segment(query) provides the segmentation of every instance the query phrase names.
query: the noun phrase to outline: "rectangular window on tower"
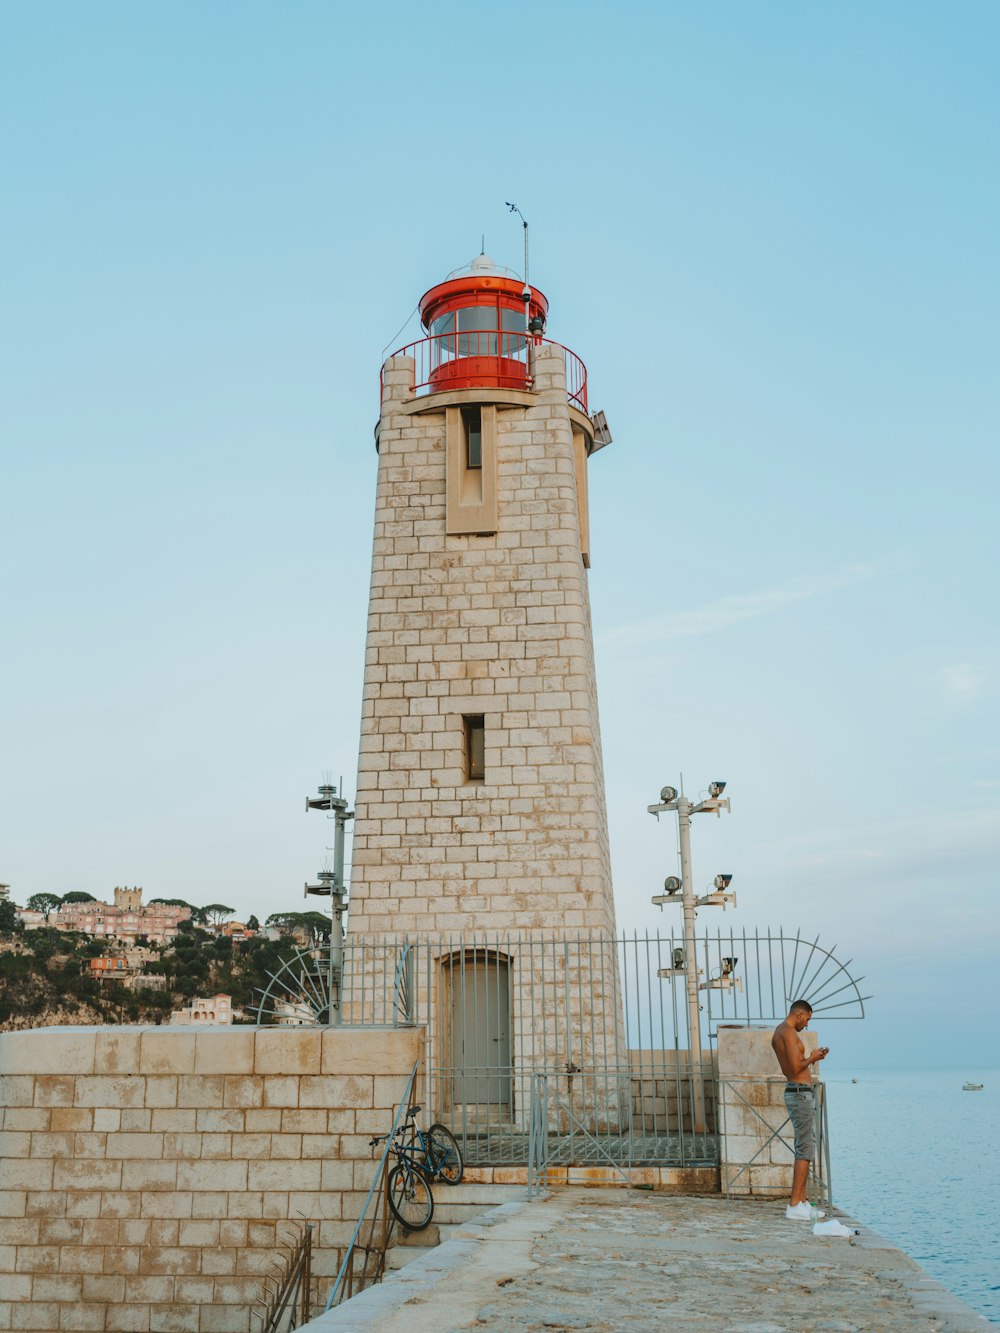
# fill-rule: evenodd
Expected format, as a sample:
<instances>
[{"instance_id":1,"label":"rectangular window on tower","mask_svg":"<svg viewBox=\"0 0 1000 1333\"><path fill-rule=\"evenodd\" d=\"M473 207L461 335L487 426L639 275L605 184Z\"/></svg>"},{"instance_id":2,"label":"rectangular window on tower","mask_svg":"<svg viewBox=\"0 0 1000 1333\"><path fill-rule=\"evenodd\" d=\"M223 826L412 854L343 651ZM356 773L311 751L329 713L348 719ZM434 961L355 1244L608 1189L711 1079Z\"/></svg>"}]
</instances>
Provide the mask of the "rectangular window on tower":
<instances>
[{"instance_id":1,"label":"rectangular window on tower","mask_svg":"<svg viewBox=\"0 0 1000 1333\"><path fill-rule=\"evenodd\" d=\"M482 465L482 414L479 406L461 408L466 460L466 468L471 469L480 469Z\"/></svg>"},{"instance_id":2,"label":"rectangular window on tower","mask_svg":"<svg viewBox=\"0 0 1000 1333\"><path fill-rule=\"evenodd\" d=\"M467 781L483 781L485 777L485 720L483 715L467 715L463 717L464 731L465 769Z\"/></svg>"}]
</instances>

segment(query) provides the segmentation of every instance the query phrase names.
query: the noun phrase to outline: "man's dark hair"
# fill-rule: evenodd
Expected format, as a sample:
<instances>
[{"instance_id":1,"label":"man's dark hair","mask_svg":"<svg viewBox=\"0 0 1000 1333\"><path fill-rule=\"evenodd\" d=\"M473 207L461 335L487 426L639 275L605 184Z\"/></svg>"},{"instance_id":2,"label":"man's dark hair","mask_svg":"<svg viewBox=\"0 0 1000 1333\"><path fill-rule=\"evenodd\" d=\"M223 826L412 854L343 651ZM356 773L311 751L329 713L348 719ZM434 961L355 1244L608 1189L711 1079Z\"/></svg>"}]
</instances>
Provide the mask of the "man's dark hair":
<instances>
[{"instance_id":1,"label":"man's dark hair","mask_svg":"<svg viewBox=\"0 0 1000 1333\"><path fill-rule=\"evenodd\" d=\"M806 1000L801 999L794 1001L790 1008L790 1012L802 1011L812 1015L812 1007Z\"/></svg>"}]
</instances>

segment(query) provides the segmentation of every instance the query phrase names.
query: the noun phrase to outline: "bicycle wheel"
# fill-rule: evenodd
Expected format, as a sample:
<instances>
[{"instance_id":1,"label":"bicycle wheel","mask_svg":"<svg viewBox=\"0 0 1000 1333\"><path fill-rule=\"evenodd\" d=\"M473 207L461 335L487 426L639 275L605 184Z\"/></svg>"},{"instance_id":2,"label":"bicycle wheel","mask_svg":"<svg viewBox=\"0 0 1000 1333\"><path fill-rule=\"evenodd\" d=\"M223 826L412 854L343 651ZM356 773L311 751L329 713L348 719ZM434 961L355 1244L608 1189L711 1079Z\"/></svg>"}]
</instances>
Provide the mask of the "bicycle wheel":
<instances>
[{"instance_id":1,"label":"bicycle wheel","mask_svg":"<svg viewBox=\"0 0 1000 1333\"><path fill-rule=\"evenodd\" d=\"M429 1130L426 1137L429 1160L436 1175L452 1186L460 1184L463 1176L464 1164L460 1148L453 1134L443 1124L435 1123Z\"/></svg>"},{"instance_id":2,"label":"bicycle wheel","mask_svg":"<svg viewBox=\"0 0 1000 1333\"><path fill-rule=\"evenodd\" d=\"M388 1173L388 1200L390 1209L398 1221L410 1231L419 1231L428 1227L433 1215L433 1197L429 1186L425 1179L410 1164L398 1163Z\"/></svg>"}]
</instances>

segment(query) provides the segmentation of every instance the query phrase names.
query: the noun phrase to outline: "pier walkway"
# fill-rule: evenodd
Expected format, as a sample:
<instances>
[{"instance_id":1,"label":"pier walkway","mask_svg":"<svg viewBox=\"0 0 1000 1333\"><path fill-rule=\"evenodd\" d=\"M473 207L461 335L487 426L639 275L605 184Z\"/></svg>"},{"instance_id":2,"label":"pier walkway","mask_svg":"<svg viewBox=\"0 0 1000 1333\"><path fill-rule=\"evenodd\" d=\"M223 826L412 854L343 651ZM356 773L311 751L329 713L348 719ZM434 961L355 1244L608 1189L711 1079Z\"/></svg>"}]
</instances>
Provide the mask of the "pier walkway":
<instances>
[{"instance_id":1,"label":"pier walkway","mask_svg":"<svg viewBox=\"0 0 1000 1333\"><path fill-rule=\"evenodd\" d=\"M854 1240L815 1237L809 1224L787 1222L778 1203L708 1197L686 1197L611 1189L567 1188L535 1201L508 1203L458 1230L448 1241L337 1309L311 1321L305 1328L373 1333L448 1333L480 1328L492 1333L540 1333L544 1330L587 1330L591 1333L688 1333L693 1330L744 1333L982 1333L994 1326L928 1277L915 1262L872 1232Z\"/></svg>"}]
</instances>

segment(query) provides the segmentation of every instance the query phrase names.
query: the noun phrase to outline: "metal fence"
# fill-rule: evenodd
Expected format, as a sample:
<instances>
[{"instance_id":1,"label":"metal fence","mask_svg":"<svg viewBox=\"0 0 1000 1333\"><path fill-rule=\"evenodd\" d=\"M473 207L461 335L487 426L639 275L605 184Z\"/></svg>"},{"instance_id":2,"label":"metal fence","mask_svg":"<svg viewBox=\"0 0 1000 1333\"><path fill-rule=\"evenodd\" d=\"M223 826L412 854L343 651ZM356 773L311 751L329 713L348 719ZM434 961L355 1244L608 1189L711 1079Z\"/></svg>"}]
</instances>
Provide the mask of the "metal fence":
<instances>
[{"instance_id":1,"label":"metal fence","mask_svg":"<svg viewBox=\"0 0 1000 1333\"><path fill-rule=\"evenodd\" d=\"M567 379L567 398L570 404L586 414L588 410L587 373L585 364L577 354L552 340L524 333L494 329L432 335L397 349L389 358L408 357L414 360L414 374L411 392L416 396L463 386L469 379L502 388L525 390L531 387L532 349L538 345L554 346L564 353Z\"/></svg>"},{"instance_id":2,"label":"metal fence","mask_svg":"<svg viewBox=\"0 0 1000 1333\"><path fill-rule=\"evenodd\" d=\"M726 1078L719 1081L717 1102L721 1134L743 1142L750 1138L755 1140L754 1150L742 1161L722 1161L720 1186L727 1195L744 1194L784 1196L787 1192L787 1180L768 1179L776 1162L783 1167L790 1165L794 1154L794 1134L789 1116L769 1098L762 1104L759 1094L761 1086L783 1090L786 1085L784 1078ZM828 1088L824 1083L813 1084L816 1150L810 1173L810 1183L816 1202L829 1206L833 1203L828 1113Z\"/></svg>"},{"instance_id":3,"label":"metal fence","mask_svg":"<svg viewBox=\"0 0 1000 1333\"><path fill-rule=\"evenodd\" d=\"M686 994L689 972L673 967L681 935L510 932L345 938L342 975L334 977L331 997L328 950L303 951L274 977L261 1002L257 1021L298 1025L333 1021L347 1027L424 1025L426 1099L434 1116L453 1128L469 1163L526 1164L541 1097L551 1135L566 1137L570 1118L602 1144L593 1161L604 1152L637 1164L698 1165L717 1160L715 1035L719 1026L777 1022L796 998L806 998L821 1021L863 1017L864 1001L857 979L818 941L774 933L720 932L698 936L694 967L701 1001L701 1049L689 1050ZM545 1146L552 1162L565 1154L554 1140ZM577 1134L572 1151L581 1151L585 1140Z\"/></svg>"}]
</instances>

